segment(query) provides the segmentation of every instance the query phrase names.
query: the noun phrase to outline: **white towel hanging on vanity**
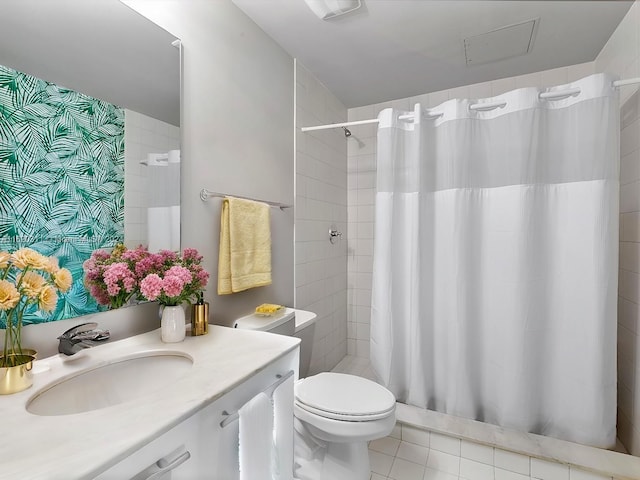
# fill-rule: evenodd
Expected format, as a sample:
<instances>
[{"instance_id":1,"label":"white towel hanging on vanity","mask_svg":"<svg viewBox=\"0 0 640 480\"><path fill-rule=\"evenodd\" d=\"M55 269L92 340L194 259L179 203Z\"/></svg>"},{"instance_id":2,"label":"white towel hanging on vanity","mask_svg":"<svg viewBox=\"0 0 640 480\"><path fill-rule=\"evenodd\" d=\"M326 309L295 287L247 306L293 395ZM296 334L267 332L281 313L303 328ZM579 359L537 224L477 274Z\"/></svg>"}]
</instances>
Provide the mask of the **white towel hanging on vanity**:
<instances>
[{"instance_id":1,"label":"white towel hanging on vanity","mask_svg":"<svg viewBox=\"0 0 640 480\"><path fill-rule=\"evenodd\" d=\"M294 414L293 403L294 377L292 375L276 388L273 394L274 422L275 429L274 431L273 480L293 480L293 460Z\"/></svg>"},{"instance_id":2,"label":"white towel hanging on vanity","mask_svg":"<svg viewBox=\"0 0 640 480\"><path fill-rule=\"evenodd\" d=\"M272 480L272 455L274 438L273 433L273 409L271 399L266 394L261 392L239 409L239 454L240 480Z\"/></svg>"}]
</instances>

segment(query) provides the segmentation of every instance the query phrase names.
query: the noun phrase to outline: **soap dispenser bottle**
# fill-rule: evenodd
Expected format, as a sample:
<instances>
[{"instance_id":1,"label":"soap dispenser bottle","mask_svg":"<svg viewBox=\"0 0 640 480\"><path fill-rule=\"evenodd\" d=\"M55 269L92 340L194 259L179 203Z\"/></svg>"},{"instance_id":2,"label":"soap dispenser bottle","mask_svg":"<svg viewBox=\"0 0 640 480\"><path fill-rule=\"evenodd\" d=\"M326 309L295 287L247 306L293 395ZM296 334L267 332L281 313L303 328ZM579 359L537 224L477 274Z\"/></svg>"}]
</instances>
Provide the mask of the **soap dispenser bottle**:
<instances>
[{"instance_id":1,"label":"soap dispenser bottle","mask_svg":"<svg viewBox=\"0 0 640 480\"><path fill-rule=\"evenodd\" d=\"M203 300L203 292L200 292L197 303L192 306L192 317L191 321L192 325L192 336L198 336L208 334L208 326L209 304Z\"/></svg>"}]
</instances>

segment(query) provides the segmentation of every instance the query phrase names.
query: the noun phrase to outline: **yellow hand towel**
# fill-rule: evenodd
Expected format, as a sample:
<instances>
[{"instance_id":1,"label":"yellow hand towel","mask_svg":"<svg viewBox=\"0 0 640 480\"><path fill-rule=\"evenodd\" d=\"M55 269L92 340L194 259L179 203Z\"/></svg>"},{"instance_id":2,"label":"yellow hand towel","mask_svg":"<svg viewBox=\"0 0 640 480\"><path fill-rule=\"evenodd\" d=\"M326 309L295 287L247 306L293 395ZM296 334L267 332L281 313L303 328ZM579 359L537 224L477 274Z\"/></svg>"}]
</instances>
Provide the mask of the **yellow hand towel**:
<instances>
[{"instance_id":1,"label":"yellow hand towel","mask_svg":"<svg viewBox=\"0 0 640 480\"><path fill-rule=\"evenodd\" d=\"M270 207L264 203L230 197L223 199L222 206L218 276L218 294L230 294L256 287L270 285L272 281L271 276L271 245L270 222Z\"/></svg>"}]
</instances>

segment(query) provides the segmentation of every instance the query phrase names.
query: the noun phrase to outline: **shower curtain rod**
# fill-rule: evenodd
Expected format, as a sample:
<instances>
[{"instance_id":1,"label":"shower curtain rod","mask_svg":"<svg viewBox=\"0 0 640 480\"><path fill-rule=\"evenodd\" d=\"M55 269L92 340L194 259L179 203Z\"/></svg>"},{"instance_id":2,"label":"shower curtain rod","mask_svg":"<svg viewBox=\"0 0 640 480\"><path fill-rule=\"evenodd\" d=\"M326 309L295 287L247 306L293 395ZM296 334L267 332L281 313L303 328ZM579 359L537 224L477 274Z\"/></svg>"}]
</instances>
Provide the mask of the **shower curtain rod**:
<instances>
[{"instance_id":1,"label":"shower curtain rod","mask_svg":"<svg viewBox=\"0 0 640 480\"><path fill-rule=\"evenodd\" d=\"M316 126L306 127L302 127L300 131L304 132L354 126L361 125L379 123L379 119L374 119L362 120L349 122L345 122ZM574 88L573 89L545 92L540 94L540 99L560 99L579 94L580 88ZM485 111L503 107L507 104L505 101L496 102L478 103L470 105L469 108L473 110ZM616 88L629 85L640 84L640 77L622 80L612 82L612 86ZM442 116L442 113L426 112L426 118L434 119ZM398 117L399 120L414 120L414 114L406 114Z\"/></svg>"}]
</instances>

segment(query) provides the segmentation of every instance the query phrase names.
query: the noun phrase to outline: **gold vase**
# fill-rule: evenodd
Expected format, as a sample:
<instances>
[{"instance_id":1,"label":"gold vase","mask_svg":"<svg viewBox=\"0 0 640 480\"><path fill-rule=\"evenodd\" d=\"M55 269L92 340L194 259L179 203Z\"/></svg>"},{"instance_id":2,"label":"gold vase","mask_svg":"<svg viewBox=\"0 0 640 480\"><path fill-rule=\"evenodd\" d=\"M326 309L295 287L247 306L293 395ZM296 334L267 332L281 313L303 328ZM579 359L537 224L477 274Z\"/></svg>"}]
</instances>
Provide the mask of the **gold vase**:
<instances>
[{"instance_id":1,"label":"gold vase","mask_svg":"<svg viewBox=\"0 0 640 480\"><path fill-rule=\"evenodd\" d=\"M29 354L17 355L8 355L12 357L17 365L8 367L0 367L0 394L13 394L24 390L32 386L33 381L32 372L33 362L35 358L35 350L33 355ZM3 352L0 352L0 359L3 358Z\"/></svg>"}]
</instances>

